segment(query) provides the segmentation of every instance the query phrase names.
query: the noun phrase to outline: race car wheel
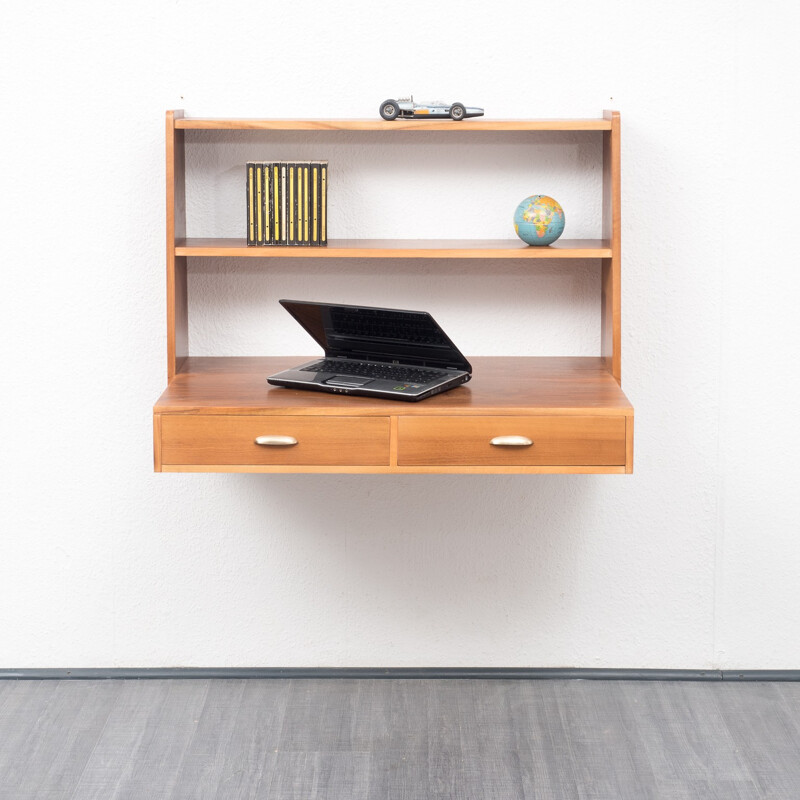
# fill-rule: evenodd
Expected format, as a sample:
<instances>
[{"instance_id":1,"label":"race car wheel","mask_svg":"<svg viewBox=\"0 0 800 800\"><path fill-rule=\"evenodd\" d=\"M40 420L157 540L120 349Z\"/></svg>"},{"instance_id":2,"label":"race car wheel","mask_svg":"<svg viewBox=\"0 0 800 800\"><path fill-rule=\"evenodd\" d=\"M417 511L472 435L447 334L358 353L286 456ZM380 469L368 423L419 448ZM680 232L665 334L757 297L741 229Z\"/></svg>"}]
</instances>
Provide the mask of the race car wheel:
<instances>
[{"instance_id":1,"label":"race car wheel","mask_svg":"<svg viewBox=\"0 0 800 800\"><path fill-rule=\"evenodd\" d=\"M461 120L465 117L466 109L462 104L458 103L454 103L451 107L449 112L452 119L457 121Z\"/></svg>"},{"instance_id":2,"label":"race car wheel","mask_svg":"<svg viewBox=\"0 0 800 800\"><path fill-rule=\"evenodd\" d=\"M388 100L383 102L380 107L380 116L385 120L392 121L398 116L399 112L398 103L394 100Z\"/></svg>"}]
</instances>

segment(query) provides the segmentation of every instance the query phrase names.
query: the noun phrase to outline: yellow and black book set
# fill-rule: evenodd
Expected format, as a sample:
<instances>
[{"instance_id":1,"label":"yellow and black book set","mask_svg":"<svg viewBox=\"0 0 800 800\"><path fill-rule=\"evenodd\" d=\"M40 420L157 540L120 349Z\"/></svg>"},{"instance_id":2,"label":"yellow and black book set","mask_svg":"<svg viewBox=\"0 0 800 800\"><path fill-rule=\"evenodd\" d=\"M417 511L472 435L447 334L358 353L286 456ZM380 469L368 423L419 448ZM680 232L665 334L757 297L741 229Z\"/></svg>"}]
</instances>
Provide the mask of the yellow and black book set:
<instances>
[{"instance_id":1,"label":"yellow and black book set","mask_svg":"<svg viewBox=\"0 0 800 800\"><path fill-rule=\"evenodd\" d=\"M325 246L327 242L327 205L328 161L316 161L312 162L246 162L246 240L248 246Z\"/></svg>"}]
</instances>

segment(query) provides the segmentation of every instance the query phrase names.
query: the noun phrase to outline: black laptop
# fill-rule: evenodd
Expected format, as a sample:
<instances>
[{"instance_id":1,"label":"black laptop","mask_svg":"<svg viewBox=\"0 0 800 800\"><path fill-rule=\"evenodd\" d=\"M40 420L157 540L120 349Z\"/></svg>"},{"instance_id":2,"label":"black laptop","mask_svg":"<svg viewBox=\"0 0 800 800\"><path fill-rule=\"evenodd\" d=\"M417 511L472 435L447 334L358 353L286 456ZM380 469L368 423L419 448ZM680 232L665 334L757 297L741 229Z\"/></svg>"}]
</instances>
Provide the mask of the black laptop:
<instances>
[{"instance_id":1,"label":"black laptop","mask_svg":"<svg viewBox=\"0 0 800 800\"><path fill-rule=\"evenodd\" d=\"M324 350L325 356L266 378L272 385L342 394L369 396L410 401L417 401L453 388L470 380L472 367L428 312L287 300L280 300L281 304Z\"/></svg>"}]
</instances>

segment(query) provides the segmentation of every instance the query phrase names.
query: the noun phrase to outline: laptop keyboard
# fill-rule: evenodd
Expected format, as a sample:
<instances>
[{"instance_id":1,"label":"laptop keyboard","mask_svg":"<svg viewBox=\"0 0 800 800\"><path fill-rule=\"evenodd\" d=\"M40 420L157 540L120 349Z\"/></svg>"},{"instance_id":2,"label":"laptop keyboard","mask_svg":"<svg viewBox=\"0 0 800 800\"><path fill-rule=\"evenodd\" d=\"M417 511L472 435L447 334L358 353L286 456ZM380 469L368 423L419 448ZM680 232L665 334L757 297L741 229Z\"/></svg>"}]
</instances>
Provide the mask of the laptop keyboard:
<instances>
[{"instance_id":1,"label":"laptop keyboard","mask_svg":"<svg viewBox=\"0 0 800 800\"><path fill-rule=\"evenodd\" d=\"M338 360L326 359L301 369L304 371L320 371L333 372L339 375L349 375L402 382L417 383L426 383L449 374L446 371L386 364L381 364L358 362L345 362Z\"/></svg>"}]
</instances>

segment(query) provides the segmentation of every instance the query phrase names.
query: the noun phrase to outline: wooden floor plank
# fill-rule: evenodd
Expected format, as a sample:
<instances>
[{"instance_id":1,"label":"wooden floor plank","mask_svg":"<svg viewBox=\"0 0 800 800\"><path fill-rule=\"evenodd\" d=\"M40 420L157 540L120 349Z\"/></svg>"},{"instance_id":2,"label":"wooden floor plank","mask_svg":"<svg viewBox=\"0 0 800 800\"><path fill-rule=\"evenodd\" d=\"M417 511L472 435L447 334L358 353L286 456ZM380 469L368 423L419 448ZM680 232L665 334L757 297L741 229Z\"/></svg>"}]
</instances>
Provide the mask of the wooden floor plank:
<instances>
[{"instance_id":1,"label":"wooden floor plank","mask_svg":"<svg viewBox=\"0 0 800 800\"><path fill-rule=\"evenodd\" d=\"M140 762L146 755L149 743L156 733L158 720L170 689L166 681L121 681L121 689L116 697L100 736L74 786L73 792L67 796L73 800L116 800L125 793ZM153 792L159 787L162 776L152 775Z\"/></svg>"},{"instance_id":2,"label":"wooden floor plank","mask_svg":"<svg viewBox=\"0 0 800 800\"><path fill-rule=\"evenodd\" d=\"M718 695L729 687L721 683L698 684L679 682L630 682L627 686L628 703L640 709L635 719L637 736L651 764L653 785L658 797L695 798L730 800L758 797L746 759L737 750L727 731L719 712Z\"/></svg>"},{"instance_id":3,"label":"wooden floor plank","mask_svg":"<svg viewBox=\"0 0 800 800\"><path fill-rule=\"evenodd\" d=\"M368 779L369 773L369 755L365 753L301 751L275 753L273 774L268 793L258 796L274 800L354 800L374 800L374 796L369 793Z\"/></svg>"},{"instance_id":4,"label":"wooden floor plank","mask_svg":"<svg viewBox=\"0 0 800 800\"><path fill-rule=\"evenodd\" d=\"M220 774L220 780L214 796L219 800L254 800L268 795L274 774L276 757L292 682L284 680L255 680L245 682L232 736L229 742L226 759Z\"/></svg>"},{"instance_id":5,"label":"wooden floor plank","mask_svg":"<svg viewBox=\"0 0 800 800\"><path fill-rule=\"evenodd\" d=\"M415 800L419 787L428 786L428 727L425 723L426 715L427 682L401 679L388 681L375 681L373 708L379 709L378 717L374 722L375 732L384 744L383 748L370 747L369 776L369 796L392 800Z\"/></svg>"},{"instance_id":6,"label":"wooden floor plank","mask_svg":"<svg viewBox=\"0 0 800 800\"><path fill-rule=\"evenodd\" d=\"M102 681L66 681L59 681L51 703L50 722L33 744L28 756L33 767L28 771L18 790L20 796L28 795L45 800L67 797L64 788L75 785L102 735L111 712L123 687L118 683Z\"/></svg>"},{"instance_id":7,"label":"wooden floor plank","mask_svg":"<svg viewBox=\"0 0 800 800\"><path fill-rule=\"evenodd\" d=\"M525 797L517 743L517 734L513 725L510 699L515 693L515 681L497 680L498 681L476 683L471 681L461 691L461 747L464 755L463 776L465 786L485 786L484 800Z\"/></svg>"},{"instance_id":8,"label":"wooden floor plank","mask_svg":"<svg viewBox=\"0 0 800 800\"><path fill-rule=\"evenodd\" d=\"M210 681L159 681L167 691L152 721L153 730L143 747L141 755L136 761L127 781L119 787L117 797L121 800L137 800L148 795L154 784L158 786L159 797L166 799L174 794L185 755L196 732L210 685Z\"/></svg>"},{"instance_id":9,"label":"wooden floor plank","mask_svg":"<svg viewBox=\"0 0 800 800\"><path fill-rule=\"evenodd\" d=\"M725 727L725 737L746 762L754 785L761 797L800 797L800 684L749 683L738 688L729 683L716 694L718 713Z\"/></svg>"},{"instance_id":10,"label":"wooden floor plank","mask_svg":"<svg viewBox=\"0 0 800 800\"><path fill-rule=\"evenodd\" d=\"M428 734L427 773L427 785L432 797L458 797L458 787L464 785L464 773L465 755L462 748L461 735L462 724L467 724L461 713L460 703L467 687L454 681L439 680L427 682L426 716L418 721L427 725Z\"/></svg>"},{"instance_id":11,"label":"wooden floor plank","mask_svg":"<svg viewBox=\"0 0 800 800\"><path fill-rule=\"evenodd\" d=\"M284 717L279 746L280 752L351 752L365 749L369 740L369 718L359 719L359 705L369 693L368 681L342 679L327 683L323 681L293 681L288 702L292 712Z\"/></svg>"},{"instance_id":12,"label":"wooden floor plank","mask_svg":"<svg viewBox=\"0 0 800 800\"><path fill-rule=\"evenodd\" d=\"M184 753L178 774L170 798L177 800L192 800L215 797L226 772L226 759L246 686L245 680L210 680L193 734Z\"/></svg>"},{"instance_id":13,"label":"wooden floor plank","mask_svg":"<svg viewBox=\"0 0 800 800\"><path fill-rule=\"evenodd\" d=\"M588 796L626 798L641 800L655 800L660 797L656 789L651 763L641 748L635 724L639 709L632 709L627 701L631 687L622 682L606 682L595 688L584 681L564 681L560 698L560 711L562 719L567 720L567 734L570 739L579 789Z\"/></svg>"},{"instance_id":14,"label":"wooden floor plank","mask_svg":"<svg viewBox=\"0 0 800 800\"><path fill-rule=\"evenodd\" d=\"M575 758L568 729L563 717L559 699L562 692L559 681L531 682L509 690L509 725L515 737L515 749L518 754L522 797L549 800L579 797L578 780L574 766Z\"/></svg>"},{"instance_id":15,"label":"wooden floor plank","mask_svg":"<svg viewBox=\"0 0 800 800\"><path fill-rule=\"evenodd\" d=\"M58 681L26 681L13 684L13 689L4 699L0 712L0 784L11 797L22 796L23 786L32 772L38 772L46 756L43 743L52 739L53 733L52 716L55 696L59 688Z\"/></svg>"}]
</instances>

